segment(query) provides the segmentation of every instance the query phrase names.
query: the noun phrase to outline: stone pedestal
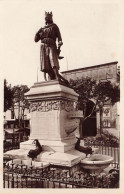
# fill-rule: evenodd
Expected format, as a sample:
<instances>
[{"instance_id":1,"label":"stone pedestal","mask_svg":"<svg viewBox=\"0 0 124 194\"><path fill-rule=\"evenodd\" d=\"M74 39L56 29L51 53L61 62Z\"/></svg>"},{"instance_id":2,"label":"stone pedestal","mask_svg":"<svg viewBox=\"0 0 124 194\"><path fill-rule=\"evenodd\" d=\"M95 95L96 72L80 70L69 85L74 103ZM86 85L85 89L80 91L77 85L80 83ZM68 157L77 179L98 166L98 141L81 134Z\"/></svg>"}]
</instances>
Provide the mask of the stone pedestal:
<instances>
[{"instance_id":1,"label":"stone pedestal","mask_svg":"<svg viewBox=\"0 0 124 194\"><path fill-rule=\"evenodd\" d=\"M72 114L76 115L75 114L76 110L76 106L78 98L78 94L72 89L59 83L59 81L54 80L52 81L36 83L31 87L30 91L26 93L27 98L30 102L31 124L31 132L30 136L29 141L21 143L20 146L21 149L31 149L31 143L34 139L38 139L41 145L43 145L43 149L48 151L63 152L63 153L74 149L76 141L76 137L72 131L76 130L79 126L79 119L71 118Z\"/></svg>"}]
</instances>

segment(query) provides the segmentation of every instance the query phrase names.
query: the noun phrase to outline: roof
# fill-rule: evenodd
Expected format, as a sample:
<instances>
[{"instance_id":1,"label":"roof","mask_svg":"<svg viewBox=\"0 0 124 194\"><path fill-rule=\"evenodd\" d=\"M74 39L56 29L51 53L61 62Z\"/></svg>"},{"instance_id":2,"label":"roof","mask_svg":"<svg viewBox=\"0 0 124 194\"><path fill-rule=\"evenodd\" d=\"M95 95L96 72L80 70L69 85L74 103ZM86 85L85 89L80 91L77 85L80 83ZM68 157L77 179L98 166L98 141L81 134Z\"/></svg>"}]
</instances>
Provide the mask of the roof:
<instances>
[{"instance_id":1,"label":"roof","mask_svg":"<svg viewBox=\"0 0 124 194\"><path fill-rule=\"evenodd\" d=\"M119 62L117 61L113 62L97 65L92 66L81 68L75 69L61 72L61 73L65 73L74 72L82 70L92 69L98 67L107 66L111 65L115 65Z\"/></svg>"}]
</instances>

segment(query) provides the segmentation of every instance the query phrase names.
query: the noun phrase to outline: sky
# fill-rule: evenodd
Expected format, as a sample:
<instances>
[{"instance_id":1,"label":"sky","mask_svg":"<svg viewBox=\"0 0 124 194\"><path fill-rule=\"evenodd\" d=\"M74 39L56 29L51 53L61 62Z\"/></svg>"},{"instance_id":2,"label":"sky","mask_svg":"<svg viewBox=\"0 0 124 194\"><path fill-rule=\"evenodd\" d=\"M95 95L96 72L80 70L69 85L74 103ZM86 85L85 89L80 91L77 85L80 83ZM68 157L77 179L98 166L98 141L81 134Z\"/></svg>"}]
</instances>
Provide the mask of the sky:
<instances>
[{"instance_id":1,"label":"sky","mask_svg":"<svg viewBox=\"0 0 124 194\"><path fill-rule=\"evenodd\" d=\"M53 20L58 26L62 35L63 43L61 50L61 55L65 57L60 62L60 72L63 71L97 65L115 61L119 61L120 43L119 39L120 33L120 5L115 1L106 1L98 0L100 1L66 0L21 0L0 0L0 16L1 24L0 29L1 33L0 40L0 57L2 60L0 65L2 77L7 79L8 83L14 85L27 84L30 88L37 80L37 73L38 75L38 81L43 81L43 74L40 70L40 41L37 43L34 42L34 37L39 28L44 26L44 15L45 11L53 11Z\"/></svg>"}]
</instances>

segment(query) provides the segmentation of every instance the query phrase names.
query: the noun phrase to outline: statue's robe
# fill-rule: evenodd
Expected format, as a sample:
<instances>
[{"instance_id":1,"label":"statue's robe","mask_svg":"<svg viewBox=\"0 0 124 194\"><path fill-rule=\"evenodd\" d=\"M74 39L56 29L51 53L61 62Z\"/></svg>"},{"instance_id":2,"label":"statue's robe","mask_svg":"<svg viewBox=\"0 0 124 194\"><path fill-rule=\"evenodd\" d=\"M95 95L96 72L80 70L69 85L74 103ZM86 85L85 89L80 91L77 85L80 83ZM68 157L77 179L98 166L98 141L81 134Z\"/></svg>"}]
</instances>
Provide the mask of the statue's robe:
<instances>
[{"instance_id":1,"label":"statue's robe","mask_svg":"<svg viewBox=\"0 0 124 194\"><path fill-rule=\"evenodd\" d=\"M41 71L44 72L48 73L49 72L55 67L59 70L59 66L57 50L56 41L58 38L58 42L61 42L62 40L60 32L58 26L56 24L52 23L53 24L49 24L42 28L36 33L35 38L35 42L39 42L37 41L41 40L40 57L41 67Z\"/></svg>"}]
</instances>

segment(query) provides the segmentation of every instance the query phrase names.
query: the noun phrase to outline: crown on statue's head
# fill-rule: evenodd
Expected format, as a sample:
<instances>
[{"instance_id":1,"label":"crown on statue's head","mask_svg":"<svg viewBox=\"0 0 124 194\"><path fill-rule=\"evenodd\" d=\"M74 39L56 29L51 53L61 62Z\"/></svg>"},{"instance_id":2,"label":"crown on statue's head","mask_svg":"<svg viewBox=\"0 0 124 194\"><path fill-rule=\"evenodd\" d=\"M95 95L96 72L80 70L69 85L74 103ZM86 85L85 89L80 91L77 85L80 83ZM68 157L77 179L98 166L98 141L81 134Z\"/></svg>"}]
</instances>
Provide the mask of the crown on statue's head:
<instances>
[{"instance_id":1,"label":"crown on statue's head","mask_svg":"<svg viewBox=\"0 0 124 194\"><path fill-rule=\"evenodd\" d=\"M51 13L53 12L46 12L45 10L45 17L47 17L51 19L52 19L53 14Z\"/></svg>"}]
</instances>

